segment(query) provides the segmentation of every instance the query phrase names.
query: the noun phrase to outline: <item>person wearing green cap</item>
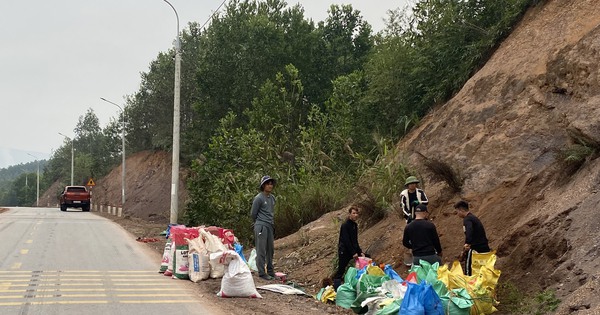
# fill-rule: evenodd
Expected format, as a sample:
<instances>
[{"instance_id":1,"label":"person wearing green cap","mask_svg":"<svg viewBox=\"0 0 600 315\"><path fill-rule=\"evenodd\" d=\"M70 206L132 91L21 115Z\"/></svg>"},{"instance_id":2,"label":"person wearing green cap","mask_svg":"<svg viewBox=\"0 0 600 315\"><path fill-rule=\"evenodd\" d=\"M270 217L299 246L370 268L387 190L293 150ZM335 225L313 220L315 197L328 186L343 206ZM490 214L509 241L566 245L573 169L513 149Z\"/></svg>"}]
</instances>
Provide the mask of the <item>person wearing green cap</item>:
<instances>
[{"instance_id":1,"label":"person wearing green cap","mask_svg":"<svg viewBox=\"0 0 600 315\"><path fill-rule=\"evenodd\" d=\"M401 193L401 204L403 215L406 220L407 224L415 219L415 207L420 204L428 205L428 201L427 197L424 191L418 188L419 180L414 176L408 176L405 182L405 188Z\"/></svg>"}]
</instances>

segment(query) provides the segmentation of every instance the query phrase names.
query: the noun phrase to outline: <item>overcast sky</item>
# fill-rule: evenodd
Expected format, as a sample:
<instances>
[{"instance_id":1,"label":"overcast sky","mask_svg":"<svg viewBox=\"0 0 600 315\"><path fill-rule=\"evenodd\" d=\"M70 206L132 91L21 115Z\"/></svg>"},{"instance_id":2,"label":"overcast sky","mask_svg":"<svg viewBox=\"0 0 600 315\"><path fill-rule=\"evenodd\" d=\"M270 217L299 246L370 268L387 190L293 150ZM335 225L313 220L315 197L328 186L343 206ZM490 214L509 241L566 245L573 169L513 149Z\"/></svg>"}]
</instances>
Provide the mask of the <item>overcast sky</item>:
<instances>
[{"instance_id":1,"label":"overcast sky","mask_svg":"<svg viewBox=\"0 0 600 315\"><path fill-rule=\"evenodd\" d=\"M27 1L0 1L0 118L0 156L8 149L24 151L44 159L63 144L64 139L59 132L71 137L79 117L85 114L88 108L93 108L103 128L112 119L118 118L119 109L111 104L101 101L101 97L123 105L125 96L137 92L140 82L140 73L148 71L148 65L159 53L170 49L175 38L177 25L174 11L162 0L37 0ZM313 0L287 1L291 4L300 3L305 9L305 16L317 22L326 19L329 4L351 4L360 11L377 32L384 28L384 19L388 10L406 6L409 0L357 1ZM223 0L170 0L179 15L181 29L185 28L190 20L203 24L220 5ZM14 161L10 165L35 160L25 154L23 159Z\"/></svg>"}]
</instances>

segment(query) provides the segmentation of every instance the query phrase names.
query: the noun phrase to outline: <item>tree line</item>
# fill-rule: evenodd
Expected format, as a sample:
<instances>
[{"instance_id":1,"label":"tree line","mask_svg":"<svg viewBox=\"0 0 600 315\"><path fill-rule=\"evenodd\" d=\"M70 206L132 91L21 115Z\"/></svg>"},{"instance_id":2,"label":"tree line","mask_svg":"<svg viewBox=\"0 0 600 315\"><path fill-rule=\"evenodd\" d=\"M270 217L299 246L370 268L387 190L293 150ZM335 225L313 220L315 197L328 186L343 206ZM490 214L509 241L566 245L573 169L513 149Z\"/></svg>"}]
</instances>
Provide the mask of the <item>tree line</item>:
<instances>
[{"instance_id":1,"label":"tree line","mask_svg":"<svg viewBox=\"0 0 600 315\"><path fill-rule=\"evenodd\" d=\"M385 29L377 34L359 12L349 5L331 5L326 20L316 22L307 18L301 5L288 6L284 0L230 0L222 12L215 14L207 28L191 22L181 33L181 162L190 172L188 183L189 197L182 223L218 225L233 228L241 240L251 238L250 204L261 176L267 174L278 179L277 194L276 233L278 237L289 234L326 212L337 209L360 193L372 202L367 206L376 219L382 217L403 182L399 179L414 171L407 165L391 167L385 161L395 143L433 107L448 100L487 59L529 7L538 4L539 0L419 0L411 9L389 10ZM125 110L127 154L148 150L172 150L174 53L172 49L158 54L141 77L140 88L126 98ZM77 180L102 176L119 163L121 119L112 121L102 130L93 111L89 110L75 127L74 147L77 152ZM44 185L69 179L71 143L66 142L53 155L44 170Z\"/></svg>"}]
</instances>

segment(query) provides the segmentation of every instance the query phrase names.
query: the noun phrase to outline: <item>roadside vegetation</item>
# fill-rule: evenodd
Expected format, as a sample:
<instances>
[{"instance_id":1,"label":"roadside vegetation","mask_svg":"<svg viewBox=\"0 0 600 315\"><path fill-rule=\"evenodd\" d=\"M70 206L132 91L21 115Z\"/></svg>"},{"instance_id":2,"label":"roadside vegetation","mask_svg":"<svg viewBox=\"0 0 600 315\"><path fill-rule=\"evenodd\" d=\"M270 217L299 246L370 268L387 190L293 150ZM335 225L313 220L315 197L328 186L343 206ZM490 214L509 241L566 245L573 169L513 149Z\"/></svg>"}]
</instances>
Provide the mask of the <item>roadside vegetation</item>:
<instances>
[{"instance_id":1,"label":"roadside vegetation","mask_svg":"<svg viewBox=\"0 0 600 315\"><path fill-rule=\"evenodd\" d=\"M388 160L401 155L394 146L431 108L448 100L487 59L529 7L540 2L535 0L477 1L419 0L411 10L398 9L389 12L386 29L375 34L367 21L349 5L331 5L326 20L315 22L306 18L300 5L289 6L283 1L231 0L206 28L192 22L181 33L182 57L181 90L181 166L190 169L188 188L190 200L180 223L216 225L232 228L241 241L252 242L249 208L261 176L267 174L277 179L276 237L288 235L323 214L357 201L375 222L392 211L393 197L401 190L402 178L415 173L410 164ZM126 98L125 110L127 154L148 150L171 150L172 140L174 50L159 53L141 76L140 88ZM56 150L44 168L41 190L57 180L67 184L70 177L71 145L75 153L75 184L85 184L90 177L100 178L120 162L121 116L102 129L92 109L82 115L74 130L75 137ZM444 161L431 161L430 165L458 192L461 188L461 178ZM32 201L20 200L22 205Z\"/></svg>"},{"instance_id":2,"label":"roadside vegetation","mask_svg":"<svg viewBox=\"0 0 600 315\"><path fill-rule=\"evenodd\" d=\"M500 303L499 309L504 312L512 314L524 314L541 315L553 312L557 309L561 301L556 296L554 291L550 290L545 290L537 292L529 293L524 292L518 289L517 286L510 282L504 282L499 285L498 290L498 299Z\"/></svg>"}]
</instances>

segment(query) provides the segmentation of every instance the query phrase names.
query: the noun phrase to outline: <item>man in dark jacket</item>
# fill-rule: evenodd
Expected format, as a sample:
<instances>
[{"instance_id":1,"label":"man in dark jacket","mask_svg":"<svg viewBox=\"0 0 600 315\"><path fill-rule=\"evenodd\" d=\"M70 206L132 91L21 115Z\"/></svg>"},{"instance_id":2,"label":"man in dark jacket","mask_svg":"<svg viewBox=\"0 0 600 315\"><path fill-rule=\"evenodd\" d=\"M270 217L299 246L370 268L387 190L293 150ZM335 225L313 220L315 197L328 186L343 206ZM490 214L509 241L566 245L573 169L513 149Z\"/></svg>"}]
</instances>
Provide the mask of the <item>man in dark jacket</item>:
<instances>
[{"instance_id":1,"label":"man in dark jacket","mask_svg":"<svg viewBox=\"0 0 600 315\"><path fill-rule=\"evenodd\" d=\"M428 212L427 206L423 204L415 206L415 219L405 227L402 241L404 246L412 250L413 260L413 265L420 265L420 260L423 260L433 264L437 262L441 264L442 249L437 231L435 226L431 221L427 220Z\"/></svg>"},{"instance_id":2,"label":"man in dark jacket","mask_svg":"<svg viewBox=\"0 0 600 315\"><path fill-rule=\"evenodd\" d=\"M461 260L466 259L465 264L465 275L472 276L472 252L475 251L478 253L486 253L490 252L488 241L484 227L479 219L469 211L469 204L465 201L461 200L454 205L454 207L458 216L463 219L463 228L465 235L465 240L463 248L463 252L461 255Z\"/></svg>"},{"instance_id":3,"label":"man in dark jacket","mask_svg":"<svg viewBox=\"0 0 600 315\"><path fill-rule=\"evenodd\" d=\"M351 206L348 211L348 219L341 225L338 246L338 268L334 278L334 288L336 289L340 285L345 272L348 265L351 260L364 255L358 243L358 227L356 222L359 215L359 211L357 207Z\"/></svg>"}]
</instances>

